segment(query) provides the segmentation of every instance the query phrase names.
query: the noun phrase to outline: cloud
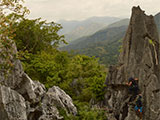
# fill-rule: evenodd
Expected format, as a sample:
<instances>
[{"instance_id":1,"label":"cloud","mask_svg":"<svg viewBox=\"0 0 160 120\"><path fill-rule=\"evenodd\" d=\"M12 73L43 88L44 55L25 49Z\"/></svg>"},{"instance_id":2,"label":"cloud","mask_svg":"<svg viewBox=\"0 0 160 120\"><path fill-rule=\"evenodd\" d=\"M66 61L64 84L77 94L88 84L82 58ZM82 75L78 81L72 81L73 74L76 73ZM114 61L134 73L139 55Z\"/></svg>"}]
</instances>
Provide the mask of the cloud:
<instances>
[{"instance_id":1,"label":"cloud","mask_svg":"<svg viewBox=\"0 0 160 120\"><path fill-rule=\"evenodd\" d=\"M61 19L72 20L80 20L85 19L92 16L106 16L125 17L129 17L131 13L131 10L132 6L137 5L135 6L140 5L142 9L146 10L148 14L155 14L159 12L159 7L160 1L158 0L148 0L26 0L26 1L25 5L30 9L31 13L29 16L31 18L36 18L41 17L49 21L56 21Z\"/></svg>"}]
</instances>

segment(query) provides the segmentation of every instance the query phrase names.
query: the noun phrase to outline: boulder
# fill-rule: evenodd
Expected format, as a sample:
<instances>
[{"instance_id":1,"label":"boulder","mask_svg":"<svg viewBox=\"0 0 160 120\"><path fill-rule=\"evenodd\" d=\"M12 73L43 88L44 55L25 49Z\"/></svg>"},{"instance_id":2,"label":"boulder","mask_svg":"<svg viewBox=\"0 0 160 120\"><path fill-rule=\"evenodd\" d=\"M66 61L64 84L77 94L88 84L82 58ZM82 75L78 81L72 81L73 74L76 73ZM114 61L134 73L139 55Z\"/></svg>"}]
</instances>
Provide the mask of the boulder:
<instances>
[{"instance_id":1,"label":"boulder","mask_svg":"<svg viewBox=\"0 0 160 120\"><path fill-rule=\"evenodd\" d=\"M49 92L47 92L42 96L42 100L35 104L36 103L29 102L27 103L28 119L29 120L50 120L54 119L59 120L63 119L63 116L60 116L59 111L59 109L61 109L65 110L67 114L69 113L75 115L77 114L77 110L73 103L71 98L61 89L57 86L54 86L47 91ZM34 119L35 118L37 119Z\"/></svg>"},{"instance_id":2,"label":"boulder","mask_svg":"<svg viewBox=\"0 0 160 120\"><path fill-rule=\"evenodd\" d=\"M122 52L120 53L119 60L118 64L114 66L110 66L108 75L106 79L107 89L105 100L108 106L112 107L113 108L115 117L119 120L139 120L139 119L136 114L133 114L134 110L130 109L133 107L127 105L126 101L129 97L128 92L128 86L126 86L126 82L128 82L128 78L130 77L134 77L139 78L139 82L138 82L141 94L142 94L143 98L143 120L158 120L160 117L160 76L159 71L160 73L159 60L159 38L156 25L154 19L153 15L148 16L143 12L139 6L137 7L133 7L132 10L132 15L131 17L129 26L123 41Z\"/></svg>"},{"instance_id":3,"label":"boulder","mask_svg":"<svg viewBox=\"0 0 160 120\"><path fill-rule=\"evenodd\" d=\"M70 96L68 95L61 89L57 86L53 86L53 87L49 89L47 93L45 94L43 99L42 102L43 104L47 104L48 102L53 105L65 110L67 111L65 112L75 115L77 114L77 109L74 105L72 100Z\"/></svg>"},{"instance_id":4,"label":"boulder","mask_svg":"<svg viewBox=\"0 0 160 120\"><path fill-rule=\"evenodd\" d=\"M25 100L29 101L36 102L40 101L42 96L46 93L46 89L44 85L37 81L32 81L30 77L25 73L24 72L22 76L22 80L17 87L14 89L21 94L25 99Z\"/></svg>"},{"instance_id":5,"label":"boulder","mask_svg":"<svg viewBox=\"0 0 160 120\"><path fill-rule=\"evenodd\" d=\"M63 90L56 86L54 86L47 91L44 85L37 81L33 81L23 70L21 62L14 56L17 54L17 50L15 44L13 43L11 47L12 53L8 55L10 55L10 60L13 64L13 68L10 69L10 72L6 72L3 68L0 71L0 120L59 120L63 119L63 115L62 117L59 112L59 108L65 110L67 114L69 113L75 115L77 114L77 110L72 101L72 100L69 95L66 94ZM5 60L1 55L0 57L0 65L2 65L5 61ZM0 51L5 53L6 48L3 52L1 48Z\"/></svg>"},{"instance_id":6,"label":"boulder","mask_svg":"<svg viewBox=\"0 0 160 120\"><path fill-rule=\"evenodd\" d=\"M25 100L20 94L13 90L12 90L8 87L7 87L0 85L0 120L27 120L26 107Z\"/></svg>"},{"instance_id":7,"label":"boulder","mask_svg":"<svg viewBox=\"0 0 160 120\"><path fill-rule=\"evenodd\" d=\"M59 120L63 119L63 116L60 116L59 111L56 106L52 104L46 100L46 101L42 103L41 100L39 103L35 104L28 102L26 102L27 106L27 120Z\"/></svg>"}]
</instances>

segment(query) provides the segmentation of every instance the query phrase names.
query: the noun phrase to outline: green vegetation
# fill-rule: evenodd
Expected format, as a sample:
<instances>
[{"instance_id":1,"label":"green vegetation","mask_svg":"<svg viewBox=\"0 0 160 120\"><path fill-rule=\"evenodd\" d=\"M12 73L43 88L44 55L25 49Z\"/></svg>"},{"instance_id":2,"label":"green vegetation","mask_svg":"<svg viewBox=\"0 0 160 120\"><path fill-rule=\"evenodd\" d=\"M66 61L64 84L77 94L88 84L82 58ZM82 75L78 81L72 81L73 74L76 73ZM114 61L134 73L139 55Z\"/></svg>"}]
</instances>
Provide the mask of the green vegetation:
<instances>
[{"instance_id":1,"label":"green vegetation","mask_svg":"<svg viewBox=\"0 0 160 120\"><path fill-rule=\"evenodd\" d=\"M26 32L20 32L23 27L27 27L28 23L33 23L34 24L29 24L31 28L35 28L35 20L27 20L27 22L25 22L26 20L16 24L15 34L17 35L14 38L17 44L19 52L19 57L23 63L23 66L26 73L34 80L38 80L42 83L48 88L52 87L54 85L60 86L60 88L61 88L67 92L73 99L74 100L78 100L79 102L78 104L85 102L89 103L91 99L98 102L99 101L103 100L104 94L104 84L106 73L104 66L103 66L98 63L98 59L94 57L90 57L83 55L73 55L66 52L58 51L57 48L60 41L61 43L61 39L57 38L57 34L55 34L54 39L57 43L56 44L52 44L53 41L47 39L50 38L47 34L52 34L51 32L47 33L44 37L43 41L41 41L39 45L38 41L42 39L35 39L38 37L34 37L34 35L29 35L35 33L37 33L35 35L41 35L41 25L37 25L39 28L34 29L36 31L26 29L28 36L26 36ZM75 117L77 119L81 119L82 115L84 118L82 119L89 119L89 120L93 117L97 116L97 119L100 113L98 111L92 112L95 111L91 109L88 104L88 112L82 113L81 108L79 110L79 116ZM37 43L37 46L31 46L35 44ZM23 22L23 25L20 24ZM36 24L38 24L38 22L36 22ZM52 28L55 29L55 27ZM80 106L83 107L85 106ZM67 115L66 118L67 120Z\"/></svg>"},{"instance_id":2,"label":"green vegetation","mask_svg":"<svg viewBox=\"0 0 160 120\"><path fill-rule=\"evenodd\" d=\"M103 109L94 108L90 108L88 103L84 102L75 101L74 103L78 109L79 111L78 110L78 115L76 116L71 115L67 116L64 110L60 110L60 114L63 114L65 120L106 120L107 118L105 112L105 110Z\"/></svg>"},{"instance_id":3,"label":"green vegetation","mask_svg":"<svg viewBox=\"0 0 160 120\"><path fill-rule=\"evenodd\" d=\"M107 43L109 42L106 41L100 42L93 44L88 45L87 48L79 49L75 50L74 54L83 54L93 57L91 56L96 56L94 57L99 58L99 62L100 64L104 64L107 68L110 65L116 64L117 63L119 54L122 50L121 45L122 47L122 39L119 40Z\"/></svg>"},{"instance_id":4,"label":"green vegetation","mask_svg":"<svg viewBox=\"0 0 160 120\"><path fill-rule=\"evenodd\" d=\"M105 66L116 64L118 60L118 56L120 51L120 47L122 44L122 40L125 34L125 32L127 28L127 26L121 26L119 27L107 28L97 32L94 34L90 36L80 38L65 47L61 48L61 50L65 50L70 51L74 50L75 52L75 54L84 54L88 56L94 56L100 59L99 62L102 64L107 65Z\"/></svg>"},{"instance_id":5,"label":"green vegetation","mask_svg":"<svg viewBox=\"0 0 160 120\"><path fill-rule=\"evenodd\" d=\"M0 64L0 71L5 73L7 75L8 71L9 73L13 66L12 60L10 59L16 59L16 56L13 49L12 50L13 41L9 40L12 39L14 35L13 33L14 29L11 28L12 24L15 23L15 13L18 16L23 16L29 12L27 8L23 7L20 3L21 2L23 2L23 0L18 0L20 1L14 0L1 0L0 5L0 44L1 42L0 47L1 50L0 55L1 59ZM7 14L6 13L8 12L13 13L12 17L8 18Z\"/></svg>"},{"instance_id":6,"label":"green vegetation","mask_svg":"<svg viewBox=\"0 0 160 120\"><path fill-rule=\"evenodd\" d=\"M69 52L74 50L75 52L75 54L84 54L90 56L94 56L98 57L101 64L105 64L106 66L116 64L118 60L119 53L122 51L120 47L121 47L122 43L120 40L123 38L124 38L127 27L129 23L129 20L127 19L123 19L123 20L116 22L112 24L108 25L108 27L99 31L92 35L86 37L82 37L76 40L75 40L68 45L64 47L61 48L61 50L65 50L69 51ZM154 16L154 17L159 34L160 37L160 13L159 13ZM153 45L154 45L153 41L149 39L149 43Z\"/></svg>"},{"instance_id":7,"label":"green vegetation","mask_svg":"<svg viewBox=\"0 0 160 120\"><path fill-rule=\"evenodd\" d=\"M66 91L69 95L76 100L84 101L88 102L93 98L97 100L102 100L104 95L104 82L106 74L104 67L98 64L98 60L96 58L83 55L78 55L74 56L69 54L66 52L60 52L56 50L52 50L52 52L50 51L51 52L42 51L35 55L30 53L28 56L22 59L24 68L26 73L34 80L38 80L44 84L48 88L54 86L52 85L57 85L59 86Z\"/></svg>"},{"instance_id":8,"label":"green vegetation","mask_svg":"<svg viewBox=\"0 0 160 120\"><path fill-rule=\"evenodd\" d=\"M62 114L64 115L66 120L69 119L85 120L86 119L90 120L97 119L101 119L106 116L104 116L104 112L95 108L94 109L90 107L89 103L92 99L92 101L98 102L104 99L104 92L105 94L104 87L105 87L104 83L106 74L105 67L99 64L97 58L83 55L75 55L60 51L58 49L60 43L66 43L63 35L61 36L56 33L62 28L60 24L57 24L53 22L48 23L39 19L30 20L21 15L15 13L5 16L8 19L13 22L7 28L13 31L6 34L6 39L4 39L4 47L10 48L12 44L5 43L7 40L7 35L11 39L15 41L16 45L17 45L18 53L15 57L21 60L25 71L33 80L37 80L44 84L48 89L54 85L60 86L64 90L72 97L76 104L78 108L78 116L66 116L62 109ZM1 34L5 34L2 31ZM14 18L14 21L11 20ZM5 24L7 25L7 21ZM10 60L10 58L7 59Z\"/></svg>"},{"instance_id":9,"label":"green vegetation","mask_svg":"<svg viewBox=\"0 0 160 120\"><path fill-rule=\"evenodd\" d=\"M105 119L105 115L103 110L100 110L96 108L91 108L89 103L92 99L95 103L103 100L105 91L104 90L105 85L104 85L106 73L105 67L99 64L97 58L84 55L74 55L67 52L59 51L58 48L60 43L66 43L63 35L59 35L57 34L60 29L62 29L62 26L53 22L47 23L46 21L42 21L40 18L31 20L25 18L25 12L28 12L28 10L22 6L16 1L9 1L8 3L4 0L4 4L9 7L16 7L13 5L17 5L19 10L25 9L20 15L20 11L15 11L8 15L3 14L0 10L0 12L3 16L0 19L1 22L0 25L2 28L0 31L2 44L1 49L7 49L12 48L13 42L9 43L9 38L15 41L18 50L18 54L14 55L15 59L19 58L22 62L25 71L33 80L37 80L44 84L48 89L54 85L60 86L64 90L70 95L78 108L78 116L67 116L63 110L60 110L62 115L64 115L66 120L71 120L69 119L78 120L94 120L98 119L101 120ZM12 50L6 55L6 59L7 63L11 62L10 54L12 54ZM10 65L9 67L5 69L10 69Z\"/></svg>"},{"instance_id":10,"label":"green vegetation","mask_svg":"<svg viewBox=\"0 0 160 120\"><path fill-rule=\"evenodd\" d=\"M106 74L106 68L102 65L100 65L98 57L100 58L100 62L106 65L111 64L115 64L117 61L117 57L119 53L119 47L122 43L119 39L123 37L126 30L126 26L119 27L115 28L109 28L98 32L91 36L85 37L76 41L70 47L71 49L76 47L75 51L76 55L63 51L59 51L58 48L60 43L66 43L63 35L58 35L59 30L62 29L62 26L53 22L47 23L46 21L42 21L40 18L31 20L25 18L25 14L29 13L28 9L19 4L20 0L2 0L0 3L0 43L1 43L0 47L1 51L0 56L4 62L0 62L0 70L5 69L8 71L13 67L13 57L21 60L25 71L33 80L37 80L44 84L48 89L54 85L59 86L68 94L73 98L74 103L78 109L78 115L76 116L71 115L69 116L63 111L65 110L60 110L61 114L64 116L65 120L102 120L107 119L104 110L96 108L91 107L90 101L94 101L94 103L98 103L104 99L105 90L103 89L107 86L104 85ZM13 43L13 39L17 46L18 51L18 55L14 55L12 47ZM9 10L10 15L6 14L5 10ZM149 40L149 44L153 44L153 40ZM101 37L101 40L98 38ZM86 55L79 55L84 54Z\"/></svg>"},{"instance_id":11,"label":"green vegetation","mask_svg":"<svg viewBox=\"0 0 160 120\"><path fill-rule=\"evenodd\" d=\"M65 43L64 36L62 35L60 36L56 33L62 28L60 24L57 24L53 22L48 23L45 21L41 21L40 17L39 19L31 20L23 18L24 19L19 22L17 22L12 25L12 29L14 29L14 34L16 35L13 39L15 40L17 47L17 49L23 51L27 51L30 53L35 54L40 51L44 50L48 50L52 48L57 48L59 44L63 42Z\"/></svg>"},{"instance_id":12,"label":"green vegetation","mask_svg":"<svg viewBox=\"0 0 160 120\"><path fill-rule=\"evenodd\" d=\"M103 94L104 82L106 73L103 66L99 65L97 59L93 57L89 57L84 55L78 55L74 56L65 52L61 52L56 49L60 42L65 42L62 36L58 36L57 32L62 26L55 24L51 24L49 31L48 28L49 26L43 20L42 23L39 19L33 20L24 19L20 22L14 24L15 30L14 32L16 35L14 39L17 45L19 52L19 57L23 63L24 71L34 80L38 80L44 84L48 88L54 85L58 85L74 98L89 102L90 98L94 98L97 100L103 99ZM20 32L24 30L26 32ZM45 35L42 35L44 31ZM75 85L73 86L73 82ZM43 21L43 26L42 24Z\"/></svg>"},{"instance_id":13,"label":"green vegetation","mask_svg":"<svg viewBox=\"0 0 160 120\"><path fill-rule=\"evenodd\" d=\"M154 46L154 44L153 40L149 39L149 43Z\"/></svg>"}]
</instances>

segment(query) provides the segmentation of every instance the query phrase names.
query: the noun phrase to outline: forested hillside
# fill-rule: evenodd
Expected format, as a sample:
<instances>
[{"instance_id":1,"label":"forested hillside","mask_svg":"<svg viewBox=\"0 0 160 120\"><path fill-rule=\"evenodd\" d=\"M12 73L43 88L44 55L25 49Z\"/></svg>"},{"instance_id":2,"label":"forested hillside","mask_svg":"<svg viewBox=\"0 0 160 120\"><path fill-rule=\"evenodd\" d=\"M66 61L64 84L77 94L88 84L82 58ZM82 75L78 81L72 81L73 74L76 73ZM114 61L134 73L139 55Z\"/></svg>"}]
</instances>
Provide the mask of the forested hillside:
<instances>
[{"instance_id":1,"label":"forested hillside","mask_svg":"<svg viewBox=\"0 0 160 120\"><path fill-rule=\"evenodd\" d=\"M75 51L75 54L85 54L85 55L98 57L100 59L100 63L108 66L109 64L113 64L117 63L119 53L121 50L122 41L123 39L129 23L129 19L125 19L121 20L112 24L108 25L108 27L99 31L92 35L85 37L80 38L72 42L68 45L64 47L61 48L61 50L74 51ZM154 16L155 20L158 30L160 30L160 14L158 14Z\"/></svg>"},{"instance_id":2,"label":"forested hillside","mask_svg":"<svg viewBox=\"0 0 160 120\"><path fill-rule=\"evenodd\" d=\"M159 113L154 111L159 111L159 101L160 97L159 80L159 49L158 32L152 16L148 16L138 7L133 7L134 13L130 23L126 19L113 23L113 21L117 21L119 18L98 18L94 17L87 20L87 24L80 24L78 28L83 26L84 28L75 30L77 26L77 22L73 20L70 24L74 25L69 29L77 38L78 32L82 35L88 35L74 41L66 47L60 48L60 44L67 44L65 37L62 33L68 32L65 30L59 34L63 27L63 25L53 22L55 21L49 22L40 18L32 19L27 17L30 12L27 8L23 6L23 0L1 0L0 3L0 120L84 120L110 120L114 119L121 120L131 120L135 120L135 115L138 118L133 109L133 106L128 105L132 96L128 95L128 86L126 84L127 79L131 76L140 78L140 82L136 85L140 85L143 97L146 98L144 105L147 109L145 115L147 120L151 118L154 120L158 120L159 116ZM105 23L106 19L108 20L106 24L111 23L111 24L91 35L89 35L97 30L99 22ZM155 19L158 28L160 31L160 14L156 14ZM107 67L111 64L116 64L119 53L121 53L120 62L117 66ZM125 44L121 47L125 33L126 33ZM97 21L97 24L92 24L92 20ZM131 116L134 111L134 117ZM87 26L91 24L91 28ZM84 30L92 30L88 32ZM132 42L134 44L127 44Z\"/></svg>"},{"instance_id":3,"label":"forested hillside","mask_svg":"<svg viewBox=\"0 0 160 120\"><path fill-rule=\"evenodd\" d=\"M83 109L84 105L90 109L88 104L91 99L95 101L99 101L103 100L104 96L104 82L106 74L106 70L104 66L100 65L97 58L85 56L86 55L73 55L66 52L62 52L57 50L58 46L60 42L65 42L63 36L59 36L57 33L61 28L60 24L52 23L47 23L39 19L31 20L27 19L23 19L23 20L19 22L15 22L13 26L14 32L17 35L13 39L15 40L19 54L19 59L23 62L23 66L25 71L33 80L37 80L44 84L48 89L55 85L61 88L66 91L66 93L70 95L76 103L77 105L81 104L79 110ZM82 113L79 111L80 118L88 117L84 115L87 113ZM98 118L104 116L97 116L97 111L92 114ZM76 118L79 119L79 117Z\"/></svg>"},{"instance_id":4,"label":"forested hillside","mask_svg":"<svg viewBox=\"0 0 160 120\"><path fill-rule=\"evenodd\" d=\"M94 34L90 36L81 38L76 40L67 46L62 48L61 49L61 50L65 50L70 51L74 50L74 53L77 54L77 53L81 54L85 54L85 55L98 57L100 59L100 63L107 65L111 64L115 64L117 61L117 59L120 48L121 43L127 28L127 26L119 26L121 27L117 27L109 28L99 31Z\"/></svg>"},{"instance_id":5,"label":"forested hillside","mask_svg":"<svg viewBox=\"0 0 160 120\"><path fill-rule=\"evenodd\" d=\"M64 28L59 31L60 34L65 36L65 40L70 43L70 42L75 40L81 37L85 36L90 35L105 27L110 24L119 20L120 20L120 18L112 17L92 17L84 20L76 21L71 21L61 20L57 22L60 23L63 27Z\"/></svg>"},{"instance_id":6,"label":"forested hillside","mask_svg":"<svg viewBox=\"0 0 160 120\"><path fill-rule=\"evenodd\" d=\"M19 105L14 109L15 115L19 114L16 110L24 113L23 117L27 119L24 120L40 119L44 113L43 112L49 108L46 107L54 106L50 104L46 106L42 105L46 96L41 97L42 91L47 95L45 87L49 90L54 86L58 86L65 91L68 95L72 97L73 101L76 106L78 110L77 115L71 113L65 112L68 110L59 107L55 108L65 120L75 120L90 119L88 120L97 119L106 119L106 114L105 116L104 110L100 110L91 107L90 101L97 103L104 99L104 83L106 75L106 68L98 63L98 59L94 57L90 57L83 55L74 55L67 52L63 52L58 50L60 43L65 43L64 36L58 34L59 30L62 29L62 25L52 22L48 22L44 21L39 18L35 19L28 19L25 14L29 13L28 9L24 7L24 13L20 11L23 7L19 3L17 0L8 2L4 1L0 4L0 14L4 16L0 16L0 25L2 29L0 29L1 49L0 59L4 60L0 62L1 77L0 86L2 89L4 84L7 92L10 90L12 95L16 94L18 96L11 96L15 98L9 100L13 107L16 105L14 102L20 100L17 98L21 98L20 104L24 103L23 110L18 109ZM3 7L9 7L13 9L7 8L10 10L10 14L5 14ZM29 97L34 97L33 90L39 96L33 100ZM32 108L34 108L34 113L31 113L30 108L26 108L25 104ZM10 116L17 119L15 120L20 120L21 115L19 116L14 116ZM53 111L48 111L52 113L45 116L49 116L53 119L52 117ZM2 98L6 95L7 101L9 95L3 93ZM7 112L8 115L10 111L4 111L5 107L0 113ZM4 116L0 116L0 120L2 118L6 119L5 113ZM39 107L43 107L45 110L41 109L39 113ZM16 6L20 5L20 8L16 8ZM59 102L56 106L61 106ZM12 109L10 105L7 109ZM25 115L27 110L29 114ZM16 86L8 86L13 84ZM5 105L4 101L0 101ZM14 120L8 118L6 120ZM1 88L0 92L3 92ZM21 63L22 61L23 69ZM37 89L37 84L39 85ZM48 99L50 99L50 95ZM31 81L34 80L35 82Z\"/></svg>"}]
</instances>

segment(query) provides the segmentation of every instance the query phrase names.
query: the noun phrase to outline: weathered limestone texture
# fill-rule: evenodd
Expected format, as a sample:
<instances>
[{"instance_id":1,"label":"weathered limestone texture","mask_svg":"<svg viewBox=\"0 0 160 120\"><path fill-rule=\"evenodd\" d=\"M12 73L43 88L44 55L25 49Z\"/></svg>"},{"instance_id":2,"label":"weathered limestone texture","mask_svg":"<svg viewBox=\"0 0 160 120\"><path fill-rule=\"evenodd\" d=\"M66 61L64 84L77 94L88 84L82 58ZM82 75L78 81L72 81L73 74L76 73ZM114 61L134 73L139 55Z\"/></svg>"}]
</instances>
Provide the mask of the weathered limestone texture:
<instances>
[{"instance_id":1,"label":"weathered limestone texture","mask_svg":"<svg viewBox=\"0 0 160 120\"><path fill-rule=\"evenodd\" d=\"M113 109L114 115L117 120L139 120L140 118L136 115L134 110L134 106L128 104L128 87L126 86L126 82L128 82L128 78L131 77L135 77L139 78L139 85L140 91L143 97L143 120L160 120L160 78L159 59L158 54L159 56L159 38L154 18L152 15L148 16L141 10L139 6L137 7L133 7L132 10L132 15L131 17L129 26L123 41L123 49L119 57L119 61L118 65L112 66L109 69L109 73L106 79L107 88L107 92L105 96L106 100L106 104L109 108Z\"/></svg>"},{"instance_id":2,"label":"weathered limestone texture","mask_svg":"<svg viewBox=\"0 0 160 120\"><path fill-rule=\"evenodd\" d=\"M13 43L12 47L11 47L13 51L13 55L11 54L11 60L13 64L13 68L11 69L10 73L6 73L3 68L0 71L0 120L60 120L64 117L60 115L59 110L60 109L64 109L68 115L69 114L77 115L77 109L74 105L70 96L66 94L63 90L56 86L54 86L47 91L44 85L37 81L33 81L26 73L24 73L20 60L17 59L13 56L17 54L17 49L14 43ZM0 57L0 65L1 63L2 65L5 60L4 58ZM4 52L1 50L0 48L0 52Z\"/></svg>"}]
</instances>

